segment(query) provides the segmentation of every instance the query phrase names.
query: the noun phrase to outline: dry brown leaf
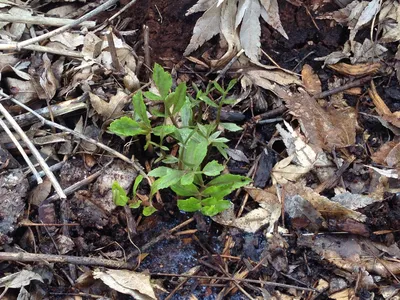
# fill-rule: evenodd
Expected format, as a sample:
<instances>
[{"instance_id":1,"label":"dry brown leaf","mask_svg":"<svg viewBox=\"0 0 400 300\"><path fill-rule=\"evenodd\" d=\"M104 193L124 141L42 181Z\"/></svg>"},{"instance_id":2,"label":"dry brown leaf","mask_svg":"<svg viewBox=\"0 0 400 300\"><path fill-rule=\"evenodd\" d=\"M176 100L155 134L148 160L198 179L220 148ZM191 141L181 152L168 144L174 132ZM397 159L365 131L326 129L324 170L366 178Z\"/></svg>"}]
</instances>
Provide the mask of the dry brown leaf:
<instances>
[{"instance_id":1,"label":"dry brown leaf","mask_svg":"<svg viewBox=\"0 0 400 300\"><path fill-rule=\"evenodd\" d=\"M352 65L344 63L338 63L336 64L327 66L330 68L344 75L353 76L363 76L375 74L381 67L381 63L372 63L356 64Z\"/></svg>"},{"instance_id":2,"label":"dry brown leaf","mask_svg":"<svg viewBox=\"0 0 400 300\"><path fill-rule=\"evenodd\" d=\"M98 269L93 271L93 277L102 281L111 288L121 293L129 295L137 299L149 300L152 299L157 299L154 292L152 285L150 281L150 276L142 273L126 270L115 270L107 269L103 271Z\"/></svg>"},{"instance_id":3,"label":"dry brown leaf","mask_svg":"<svg viewBox=\"0 0 400 300\"><path fill-rule=\"evenodd\" d=\"M253 199L259 203L260 207L253 210L246 214L245 216L237 218L233 209L233 206L216 216L211 218L217 223L238 228L246 232L254 233L262 227L269 224L268 231L271 232L275 223L279 218L281 214L281 204L278 200L277 196L264 190L256 188L246 188L246 190Z\"/></svg>"},{"instance_id":4,"label":"dry brown leaf","mask_svg":"<svg viewBox=\"0 0 400 300\"><path fill-rule=\"evenodd\" d=\"M45 92L48 100L52 100L55 95L58 87L59 87L59 83L53 72L52 68L51 67L51 62L46 53L42 55L43 61L44 70L40 77L39 81L41 86Z\"/></svg>"},{"instance_id":5,"label":"dry brown leaf","mask_svg":"<svg viewBox=\"0 0 400 300\"><path fill-rule=\"evenodd\" d=\"M296 155L292 155L278 162L273 168L271 172L271 177L274 184L279 184L283 185L289 182L294 182L306 174L310 171L310 167L304 167L292 164L291 163Z\"/></svg>"},{"instance_id":6,"label":"dry brown leaf","mask_svg":"<svg viewBox=\"0 0 400 300\"><path fill-rule=\"evenodd\" d=\"M388 247L378 243L371 242L368 238L358 237L354 237L350 238L346 236L345 237L330 235L332 236L318 236L314 237L304 236L299 237L298 245L309 247L328 261L336 266L349 272L354 272L355 269L359 270L363 269L370 273L377 274L385 278L400 274L400 262L394 260L386 259L381 255L383 251L394 257L398 257L399 253L398 248ZM365 283L370 283L370 280Z\"/></svg>"},{"instance_id":7,"label":"dry brown leaf","mask_svg":"<svg viewBox=\"0 0 400 300\"><path fill-rule=\"evenodd\" d=\"M388 122L397 127L400 127L400 113L398 112L392 113L383 100L377 91L373 80L371 80L371 87L372 88L368 89L368 93L371 98L372 99L378 113L378 114L382 117Z\"/></svg>"},{"instance_id":8,"label":"dry brown leaf","mask_svg":"<svg viewBox=\"0 0 400 300\"><path fill-rule=\"evenodd\" d=\"M304 86L308 93L312 95L314 95L322 92L321 83L321 82L318 76L314 71L310 65L306 64L303 67L301 74L302 76L302 81Z\"/></svg>"},{"instance_id":9,"label":"dry brown leaf","mask_svg":"<svg viewBox=\"0 0 400 300\"><path fill-rule=\"evenodd\" d=\"M197 21L195 26L193 30L193 34L191 38L190 42L185 51L184 54L186 56L196 50L207 41L220 32L221 12L221 6L217 7L217 4L214 0L214 4L208 8L205 12Z\"/></svg>"},{"instance_id":10,"label":"dry brown leaf","mask_svg":"<svg viewBox=\"0 0 400 300\"><path fill-rule=\"evenodd\" d=\"M129 103L129 99L128 95L123 92L122 90L118 90L116 95L110 97L109 103L102 99L98 96L90 92L89 95L90 101L93 107L98 114L105 120L116 118L120 115L122 110L127 103Z\"/></svg>"},{"instance_id":11,"label":"dry brown leaf","mask_svg":"<svg viewBox=\"0 0 400 300\"><path fill-rule=\"evenodd\" d=\"M297 195L310 202L314 207L324 218L335 219L353 219L362 222L366 222L366 216L360 213L347 208L336 202L332 201L325 197L320 195L310 188L305 186L303 182L298 182L296 183L287 183L284 187L286 197L295 196Z\"/></svg>"},{"instance_id":12,"label":"dry brown leaf","mask_svg":"<svg viewBox=\"0 0 400 300\"><path fill-rule=\"evenodd\" d=\"M16 23L16 22L11 25L9 31L14 38L12 39L15 41L19 41L21 38L26 28L26 24L24 23ZM32 14L32 13L25 9L18 7L15 6L10 9L8 13L12 15L16 15L20 17L29 16L33 15Z\"/></svg>"},{"instance_id":13,"label":"dry brown leaf","mask_svg":"<svg viewBox=\"0 0 400 300\"><path fill-rule=\"evenodd\" d=\"M371 159L376 163L381 165L388 166L387 159L387 158L394 148L398 148L400 144L398 141L389 141L382 145L381 146L378 150L371 155ZM397 155L399 155L398 152L397 151L399 150L394 150L397 152ZM400 156L399 156L397 156L397 161L400 157ZM396 157L396 155L393 156ZM390 166L391 167L394 165Z\"/></svg>"},{"instance_id":14,"label":"dry brown leaf","mask_svg":"<svg viewBox=\"0 0 400 300\"><path fill-rule=\"evenodd\" d=\"M328 111L326 111L311 97L303 89L299 89L298 93L291 94L283 97L290 112L295 118L299 120L302 131L309 140L311 145L313 145L330 152L335 148L340 148L349 146L355 144L357 120L354 108L348 107L338 109L332 108Z\"/></svg>"},{"instance_id":15,"label":"dry brown leaf","mask_svg":"<svg viewBox=\"0 0 400 300\"><path fill-rule=\"evenodd\" d=\"M49 179L46 177L41 184L38 185L30 192L29 197L29 202L31 205L40 206L40 205L49 195L51 191L52 185Z\"/></svg>"}]
</instances>

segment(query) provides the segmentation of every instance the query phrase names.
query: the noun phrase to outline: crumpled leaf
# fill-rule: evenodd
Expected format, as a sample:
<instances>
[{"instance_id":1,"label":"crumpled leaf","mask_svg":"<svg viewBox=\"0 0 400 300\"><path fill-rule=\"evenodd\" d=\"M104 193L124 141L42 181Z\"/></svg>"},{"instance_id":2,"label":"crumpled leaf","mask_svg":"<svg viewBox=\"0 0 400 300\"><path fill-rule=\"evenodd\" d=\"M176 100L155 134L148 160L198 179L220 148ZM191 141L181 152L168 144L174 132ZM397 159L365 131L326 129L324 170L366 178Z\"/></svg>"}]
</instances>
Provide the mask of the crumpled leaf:
<instances>
[{"instance_id":1,"label":"crumpled leaf","mask_svg":"<svg viewBox=\"0 0 400 300\"><path fill-rule=\"evenodd\" d=\"M336 202L330 200L326 197L320 195L310 188L305 186L303 182L298 182L296 183L287 183L284 187L285 193L285 197L292 197L297 195L301 197L311 203L314 208L324 217L331 219L336 219L341 220L350 218L360 222L366 222L366 216L360 213L347 208Z\"/></svg>"},{"instance_id":2,"label":"crumpled leaf","mask_svg":"<svg viewBox=\"0 0 400 300\"><path fill-rule=\"evenodd\" d=\"M349 272L354 272L354 270L365 270L371 273L377 274L385 278L393 276L393 274L400 274L400 264L397 260L385 259L385 256L382 256L382 251L394 257L398 257L399 253L398 247L387 247L382 244L372 242L367 238L353 236L353 237L334 235L320 235L311 237L303 235L299 237L298 244L300 246L309 247L319 255L336 266Z\"/></svg>"},{"instance_id":3,"label":"crumpled leaf","mask_svg":"<svg viewBox=\"0 0 400 300\"><path fill-rule=\"evenodd\" d=\"M22 271L11 274L0 278L0 287L13 288L20 288L24 286L29 285L32 280L37 280L41 282L43 282L43 280L41 276L37 273L30 271L26 270L22 270Z\"/></svg>"},{"instance_id":4,"label":"crumpled leaf","mask_svg":"<svg viewBox=\"0 0 400 300\"><path fill-rule=\"evenodd\" d=\"M72 50L74 50L79 46L84 44L84 40L85 38L82 34L76 33L66 32L61 33L50 38L51 41L60 43L67 47L67 49Z\"/></svg>"},{"instance_id":5,"label":"crumpled leaf","mask_svg":"<svg viewBox=\"0 0 400 300\"><path fill-rule=\"evenodd\" d=\"M242 75L241 83L244 89L249 85L254 84L263 88L271 91L279 95L283 90L279 87L281 86L285 87L293 84L302 86L302 81L293 74L289 72L285 72L284 70L276 68L277 67L264 66L257 64L258 67L247 68L242 71L243 77Z\"/></svg>"},{"instance_id":6,"label":"crumpled leaf","mask_svg":"<svg viewBox=\"0 0 400 300\"><path fill-rule=\"evenodd\" d=\"M275 165L272 171L272 178L274 182L282 184L286 183L288 181L294 181L307 173L312 169L316 169L316 173L328 171L325 167L330 167L332 164L319 146L312 146L304 142L305 138L300 136L291 126L290 124L285 121L283 122L288 130L283 129L281 125L277 123L276 127L281 136L286 147L290 160L289 158L279 162Z\"/></svg>"},{"instance_id":7,"label":"crumpled leaf","mask_svg":"<svg viewBox=\"0 0 400 300\"><path fill-rule=\"evenodd\" d=\"M55 95L58 87L59 87L59 83L53 72L52 68L51 67L51 62L46 53L44 55L43 53L43 58L44 70L40 77L39 81L41 86L45 92L46 95L48 100L52 100Z\"/></svg>"},{"instance_id":8,"label":"crumpled leaf","mask_svg":"<svg viewBox=\"0 0 400 300\"><path fill-rule=\"evenodd\" d=\"M93 271L93 277L102 281L111 288L121 293L129 295L136 299L143 300L157 299L150 281L150 276L145 274L127 270L117 270L107 269L104 271L97 269Z\"/></svg>"},{"instance_id":9,"label":"crumpled leaf","mask_svg":"<svg viewBox=\"0 0 400 300\"><path fill-rule=\"evenodd\" d=\"M294 93L285 97L286 105L293 116L299 120L302 131L309 140L310 144L331 152L333 148L341 148L355 144L357 119L354 109L350 107L336 108L332 108L328 110L323 109L319 104L302 89L299 89L299 93Z\"/></svg>"},{"instance_id":10,"label":"crumpled leaf","mask_svg":"<svg viewBox=\"0 0 400 300\"><path fill-rule=\"evenodd\" d=\"M212 217L213 220L218 223L224 225L236 227L246 232L253 233L260 229L263 226L269 224L268 232L272 232L275 223L280 218L281 212L281 204L276 195L258 188L246 188L246 190L255 201L259 203L260 207L251 211L242 217L236 218L233 206L216 216Z\"/></svg>"},{"instance_id":11,"label":"crumpled leaf","mask_svg":"<svg viewBox=\"0 0 400 300\"><path fill-rule=\"evenodd\" d=\"M21 38L26 28L26 24L24 23L18 23L14 22L11 26L9 31L14 38L14 41L19 41ZM33 14L32 13L25 9L15 6L10 9L8 13L12 15L17 15L21 17L27 16L31 16Z\"/></svg>"},{"instance_id":12,"label":"crumpled leaf","mask_svg":"<svg viewBox=\"0 0 400 300\"><path fill-rule=\"evenodd\" d=\"M118 117L121 113L121 112L124 107L130 100L127 94L122 91L123 90L118 90L116 95L110 97L109 103L102 99L98 96L90 92L89 95L90 101L93 107L98 114L103 117L104 120L111 119Z\"/></svg>"}]
</instances>

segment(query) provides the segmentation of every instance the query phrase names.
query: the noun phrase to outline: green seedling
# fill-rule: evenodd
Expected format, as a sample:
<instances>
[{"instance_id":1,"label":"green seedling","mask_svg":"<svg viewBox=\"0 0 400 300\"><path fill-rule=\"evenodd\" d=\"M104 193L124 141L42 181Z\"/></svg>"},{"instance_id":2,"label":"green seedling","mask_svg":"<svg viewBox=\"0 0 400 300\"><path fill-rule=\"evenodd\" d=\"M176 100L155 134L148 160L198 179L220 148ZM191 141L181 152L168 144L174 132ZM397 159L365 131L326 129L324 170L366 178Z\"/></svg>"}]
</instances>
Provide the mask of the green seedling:
<instances>
[{"instance_id":1,"label":"green seedling","mask_svg":"<svg viewBox=\"0 0 400 300\"><path fill-rule=\"evenodd\" d=\"M237 81L232 80L225 89L216 82L211 82L203 92L194 84L195 97L188 95L186 83L180 83L172 92L172 76L159 65L155 64L153 75L153 81L158 93L150 91L144 92L139 91L133 96L132 101L134 110L132 118L125 116L112 122L109 128L111 132L123 137L145 136L145 149L152 147L157 149L159 156L156 162L162 162L166 166L161 166L151 171L148 175L157 178L151 187L150 200L159 190L170 188L179 197L178 204L179 209L188 212L199 211L208 216L213 216L225 210L232 204L224 198L237 189L250 183L250 179L239 175L223 174L224 166L216 161L207 161L207 155L212 148L216 149L227 159L226 151L228 139L221 137L222 131L218 130L219 125L228 131L238 131L242 128L233 123L220 123L220 116L223 105L231 104L235 101L228 98L228 94ZM206 106L217 108L216 120L208 124L203 124L201 113ZM128 205L128 198L115 183L113 186L114 200L117 205ZM165 138L176 141L179 147L177 156L169 155L169 148L165 146ZM147 111L144 99L163 103L161 110L153 108ZM163 122L155 126L150 122L149 115L157 116ZM148 206L144 208L143 213L147 215L155 211L154 207ZM219 93L220 97L216 100L212 100L209 95L213 92ZM135 196L137 185L135 181L133 193Z\"/></svg>"}]
</instances>

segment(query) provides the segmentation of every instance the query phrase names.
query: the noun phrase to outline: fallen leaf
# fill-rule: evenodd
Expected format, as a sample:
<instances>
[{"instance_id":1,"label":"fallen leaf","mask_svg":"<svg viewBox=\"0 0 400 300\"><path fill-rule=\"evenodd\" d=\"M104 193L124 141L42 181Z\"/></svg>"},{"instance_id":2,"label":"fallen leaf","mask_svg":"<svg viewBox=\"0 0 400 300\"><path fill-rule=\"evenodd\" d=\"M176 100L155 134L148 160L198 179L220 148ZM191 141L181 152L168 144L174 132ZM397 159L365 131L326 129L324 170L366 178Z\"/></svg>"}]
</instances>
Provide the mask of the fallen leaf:
<instances>
[{"instance_id":1,"label":"fallen leaf","mask_svg":"<svg viewBox=\"0 0 400 300\"><path fill-rule=\"evenodd\" d=\"M102 281L108 286L113 289L121 293L129 295L136 299L145 300L153 299L157 299L150 281L150 276L145 274L127 270L115 270L107 269L104 271L97 269L93 271L93 277Z\"/></svg>"},{"instance_id":2,"label":"fallen leaf","mask_svg":"<svg viewBox=\"0 0 400 300\"><path fill-rule=\"evenodd\" d=\"M299 89L299 93L288 94L284 99L288 108L290 113L297 119L299 120L302 131L310 142L309 144L328 151L330 152L335 148L340 148L349 146L355 144L357 120L355 111L352 107L337 108L332 108L328 111L324 110L319 104L302 89Z\"/></svg>"},{"instance_id":3,"label":"fallen leaf","mask_svg":"<svg viewBox=\"0 0 400 300\"><path fill-rule=\"evenodd\" d=\"M322 92L321 83L321 82L318 76L314 71L310 65L306 64L303 67L301 74L302 76L302 80L304 87L307 91L309 94L314 95Z\"/></svg>"},{"instance_id":4,"label":"fallen leaf","mask_svg":"<svg viewBox=\"0 0 400 300\"><path fill-rule=\"evenodd\" d=\"M123 90L118 90L116 95L110 97L109 103L102 99L98 96L90 92L89 91L89 95L90 101L95 111L105 120L112 119L118 117L121 113L124 107L130 100L127 94L122 91Z\"/></svg>"}]
</instances>

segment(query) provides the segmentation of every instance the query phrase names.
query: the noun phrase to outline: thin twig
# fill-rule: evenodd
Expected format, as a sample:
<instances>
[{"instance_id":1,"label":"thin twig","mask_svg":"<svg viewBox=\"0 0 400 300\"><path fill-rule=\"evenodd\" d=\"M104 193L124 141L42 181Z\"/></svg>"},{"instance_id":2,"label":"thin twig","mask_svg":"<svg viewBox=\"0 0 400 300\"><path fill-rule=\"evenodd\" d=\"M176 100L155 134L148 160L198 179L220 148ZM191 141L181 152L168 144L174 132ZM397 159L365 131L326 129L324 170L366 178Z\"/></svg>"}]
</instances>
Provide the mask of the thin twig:
<instances>
[{"instance_id":1,"label":"thin twig","mask_svg":"<svg viewBox=\"0 0 400 300\"><path fill-rule=\"evenodd\" d=\"M75 51L68 50L62 49L58 49L45 46L35 45L30 45L22 47L22 49L33 51L48 53L75 58L82 58L85 56L79 52Z\"/></svg>"},{"instance_id":2,"label":"thin twig","mask_svg":"<svg viewBox=\"0 0 400 300\"><path fill-rule=\"evenodd\" d=\"M57 27L67 25L72 23L76 20L72 19L58 18L42 16L25 16L15 15L0 13L0 21L5 22L21 23L28 24L33 24L47 26L52 26ZM96 26L96 21L87 21L77 25L83 26L88 28L92 28Z\"/></svg>"},{"instance_id":3,"label":"thin twig","mask_svg":"<svg viewBox=\"0 0 400 300\"><path fill-rule=\"evenodd\" d=\"M314 99L321 99L344 91L351 88L355 87L360 86L371 80L374 77L369 75L369 76L364 77L353 81L348 83L324 92L322 92L313 96Z\"/></svg>"},{"instance_id":4,"label":"thin twig","mask_svg":"<svg viewBox=\"0 0 400 300\"><path fill-rule=\"evenodd\" d=\"M18 133L21 138L25 143L32 153L40 165L42 169L46 174L53 186L56 192L62 200L67 197L64 192L52 171L49 168L47 164L39 152L21 128L16 122L11 115L4 107L0 102L0 111L10 124L14 130ZM0 94L7 97L8 96L1 91Z\"/></svg>"},{"instance_id":5,"label":"thin twig","mask_svg":"<svg viewBox=\"0 0 400 300\"><path fill-rule=\"evenodd\" d=\"M143 25L143 30L144 46L144 59L145 65L149 68L151 68L150 48L149 43L149 28L147 25Z\"/></svg>"},{"instance_id":6,"label":"thin twig","mask_svg":"<svg viewBox=\"0 0 400 300\"><path fill-rule=\"evenodd\" d=\"M88 185L101 175L104 170L104 168L94 173L80 181L64 189L64 191L67 196L71 194L82 187ZM55 194L46 199L47 202L53 201L59 199L59 198L57 194Z\"/></svg>"},{"instance_id":7,"label":"thin twig","mask_svg":"<svg viewBox=\"0 0 400 300\"><path fill-rule=\"evenodd\" d=\"M108 0L108 1L96 8L92 11L75 20L71 23L63 26L47 33L37 37L26 40L21 42L5 44L0 44L0 50L19 50L29 45L37 43L54 36L66 31L67 30L74 27L91 18L111 7L111 6L115 4L120 0Z\"/></svg>"},{"instance_id":8,"label":"thin twig","mask_svg":"<svg viewBox=\"0 0 400 300\"><path fill-rule=\"evenodd\" d=\"M109 147L103 144L76 131L46 119L30 108L24 104L12 97L9 98L9 100L23 108L28 111L34 115L42 122L47 125L61 130L62 131L67 132L81 139L93 144L115 156L120 159L132 165L135 169L137 171L145 178L150 182L150 181L147 175L143 170L143 169L139 164L120 153ZM1 91L0 90L0 95L6 97L10 96Z\"/></svg>"},{"instance_id":9,"label":"thin twig","mask_svg":"<svg viewBox=\"0 0 400 300\"><path fill-rule=\"evenodd\" d=\"M159 273L150 273L151 276L159 276L172 277L193 278L203 279L216 280L238 281L240 281L250 283L262 284L263 285L280 287L285 288L292 288L297 290L301 290L313 292L317 292L317 290L310 288L302 287L291 285L274 282L267 281L261 280L246 279L236 278L225 277L217 276L218 277L212 276L190 275L181 274Z\"/></svg>"},{"instance_id":10,"label":"thin twig","mask_svg":"<svg viewBox=\"0 0 400 300\"><path fill-rule=\"evenodd\" d=\"M117 71L118 72L122 72L122 68L120 63L118 57L114 41L113 36L113 31L111 27L110 27L106 30L105 34L108 44L108 49L110 52L112 60L112 64L113 66Z\"/></svg>"},{"instance_id":11,"label":"thin twig","mask_svg":"<svg viewBox=\"0 0 400 300\"><path fill-rule=\"evenodd\" d=\"M43 181L32 162L30 160L23 148L19 142L7 126L3 121L1 117L0 119L0 125L10 138L11 140L17 148L30 169L35 177L35 178L39 185L43 182Z\"/></svg>"},{"instance_id":12,"label":"thin twig","mask_svg":"<svg viewBox=\"0 0 400 300\"><path fill-rule=\"evenodd\" d=\"M115 14L111 17L109 19L110 22L120 15L125 11L135 4L137 0L133 0L131 1Z\"/></svg>"},{"instance_id":13,"label":"thin twig","mask_svg":"<svg viewBox=\"0 0 400 300\"><path fill-rule=\"evenodd\" d=\"M222 78L224 77L226 73L238 59L244 52L246 50L242 49L231 59L231 61L224 67L216 78L215 81L217 82Z\"/></svg>"},{"instance_id":14,"label":"thin twig","mask_svg":"<svg viewBox=\"0 0 400 300\"><path fill-rule=\"evenodd\" d=\"M18 253L4 252L0 252L0 261L5 261L28 262L39 262L46 261L52 263L68 263L80 265L95 266L101 266L109 268L113 268L134 269L135 265L131 263L117 261L94 257L82 257L63 255L42 254L26 253Z\"/></svg>"}]
</instances>

